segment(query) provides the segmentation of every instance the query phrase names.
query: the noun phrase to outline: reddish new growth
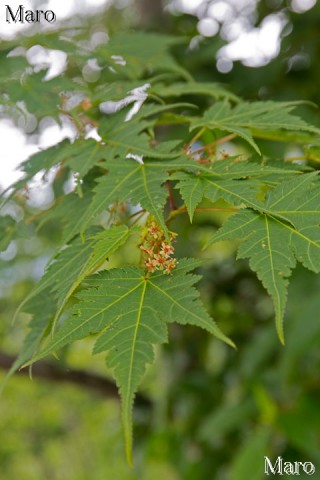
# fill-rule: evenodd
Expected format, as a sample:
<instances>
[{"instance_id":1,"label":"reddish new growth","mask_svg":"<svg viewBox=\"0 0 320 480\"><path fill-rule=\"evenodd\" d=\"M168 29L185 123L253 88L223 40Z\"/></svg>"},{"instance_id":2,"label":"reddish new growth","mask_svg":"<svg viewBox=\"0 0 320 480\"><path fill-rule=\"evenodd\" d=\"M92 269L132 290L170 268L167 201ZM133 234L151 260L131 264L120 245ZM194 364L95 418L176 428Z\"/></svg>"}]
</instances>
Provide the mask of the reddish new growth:
<instances>
[{"instance_id":1,"label":"reddish new growth","mask_svg":"<svg viewBox=\"0 0 320 480\"><path fill-rule=\"evenodd\" d=\"M174 254L174 248L172 245L172 241L174 240L175 234L171 233L169 240L165 239L164 233L156 223L152 221L149 225L145 236L143 242L140 247L145 256L145 265L149 273L159 270L166 274L170 274L177 264L177 260L171 256Z\"/></svg>"}]
</instances>

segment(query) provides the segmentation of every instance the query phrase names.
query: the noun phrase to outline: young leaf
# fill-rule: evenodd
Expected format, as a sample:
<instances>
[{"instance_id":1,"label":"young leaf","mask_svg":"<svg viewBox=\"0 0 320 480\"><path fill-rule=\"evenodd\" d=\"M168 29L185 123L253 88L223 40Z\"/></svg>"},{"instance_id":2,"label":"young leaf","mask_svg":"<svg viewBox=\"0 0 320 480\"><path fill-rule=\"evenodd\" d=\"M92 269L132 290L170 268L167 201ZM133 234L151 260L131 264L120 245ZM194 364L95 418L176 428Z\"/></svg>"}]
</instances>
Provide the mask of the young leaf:
<instances>
[{"instance_id":1,"label":"young leaf","mask_svg":"<svg viewBox=\"0 0 320 480\"><path fill-rule=\"evenodd\" d=\"M317 273L320 272L320 229L319 225L320 207L320 182L315 173L303 175L283 183L276 187L267 195L265 212L259 212L251 210L240 211L230 217L214 236L210 243L223 240L242 239L238 252L238 258L249 258L251 267L256 273L273 300L276 316L276 326L280 340L284 343L283 323L287 294L288 279L297 261L301 262L305 267ZM289 221L282 221L278 215L284 216Z\"/></svg>"},{"instance_id":2,"label":"young leaf","mask_svg":"<svg viewBox=\"0 0 320 480\"><path fill-rule=\"evenodd\" d=\"M107 364L113 369L122 400L122 416L125 435L127 457L131 464L132 438L132 409L133 399L145 371L146 365L153 362L153 345L167 341L167 323L174 322L199 326L233 346L233 344L220 330L210 317L199 300L199 293L193 286L200 278L187 272L198 266L200 262L184 258L170 276L158 273L147 276L144 271L136 267L128 267L106 271L96 275L87 280L88 289L81 292L77 295L80 301L73 309L73 314L56 333L44 350L33 358L32 362L70 343L83 338L93 333L100 334L94 348L94 353L108 351Z\"/></svg>"}]
</instances>

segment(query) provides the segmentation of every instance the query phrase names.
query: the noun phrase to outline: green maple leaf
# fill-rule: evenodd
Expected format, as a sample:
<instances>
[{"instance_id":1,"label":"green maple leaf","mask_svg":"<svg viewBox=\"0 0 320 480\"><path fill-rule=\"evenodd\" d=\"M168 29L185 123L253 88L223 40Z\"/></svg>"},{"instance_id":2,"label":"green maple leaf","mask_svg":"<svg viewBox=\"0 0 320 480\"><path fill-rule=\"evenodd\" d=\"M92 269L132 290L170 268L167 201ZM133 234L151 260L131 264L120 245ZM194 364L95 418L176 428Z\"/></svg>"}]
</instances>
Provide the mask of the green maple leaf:
<instances>
[{"instance_id":1,"label":"green maple leaf","mask_svg":"<svg viewBox=\"0 0 320 480\"><path fill-rule=\"evenodd\" d=\"M198 261L190 259L182 259L170 277L158 272L147 276L143 270L136 267L128 267L106 271L89 278L86 282L87 289L77 294L80 302L73 308L73 314L56 333L43 350L33 358L32 362L59 349L63 346L94 333L99 335L94 348L94 353L107 351L107 365L112 368L119 388L122 401L122 415L125 437L127 457L131 464L132 436L132 407L134 396L142 379L147 365L154 361L153 345L167 342L167 323L191 324L202 328L219 338L232 345L231 341L227 339L210 317L199 300L199 294L193 285L199 280L199 276L187 273L199 265Z\"/></svg>"},{"instance_id":2,"label":"green maple leaf","mask_svg":"<svg viewBox=\"0 0 320 480\"><path fill-rule=\"evenodd\" d=\"M180 155L180 151L173 151L181 142L176 140L162 143L155 148L150 145L150 137L143 131L152 126L153 121L137 121L140 119L167 110L169 106L158 106L151 104L132 121L124 122L124 112L119 112L100 122L100 132L104 141L100 142L90 139L77 138L72 144L67 139L45 150L36 153L21 164L21 169L25 174L24 178L9 187L13 190L9 197L22 188L41 170L47 172L53 167L57 165L67 166L82 178L95 166L100 165L102 160L121 157L132 154L150 158L167 159L173 159ZM174 104L172 108L181 106L186 104Z\"/></svg>"},{"instance_id":3,"label":"green maple leaf","mask_svg":"<svg viewBox=\"0 0 320 480\"><path fill-rule=\"evenodd\" d=\"M93 218L107 208L114 202L124 202L130 200L133 205L141 204L142 207L152 214L164 231L167 231L163 216L163 210L167 197L167 192L163 185L169 174L163 169L161 170L152 168L152 162L145 161L142 165L131 158L117 159L106 161L105 166L109 171L105 176L99 177L98 184L94 189L95 194L89 207L82 217L79 229L84 230L91 223Z\"/></svg>"},{"instance_id":4,"label":"green maple leaf","mask_svg":"<svg viewBox=\"0 0 320 480\"><path fill-rule=\"evenodd\" d=\"M298 103L292 102L274 102L270 101L264 102L243 102L232 108L228 101L216 103L206 111L201 119L197 120L191 124L192 129L199 127L207 127L213 129L217 129L233 133L243 138L260 154L260 150L253 138L251 130L257 129L266 130L282 129L296 131L304 131L319 134L320 130L310 125L298 117L290 113Z\"/></svg>"},{"instance_id":5,"label":"green maple leaf","mask_svg":"<svg viewBox=\"0 0 320 480\"><path fill-rule=\"evenodd\" d=\"M145 160L142 165L132 158L118 158L113 156L114 152L109 151L110 160L100 163L107 173L97 179L97 183L92 192L84 192L84 197L80 198L74 193L66 196L61 203L50 209L43 217L40 225L51 219L58 218L65 224L63 239L66 243L80 232L84 232L102 212L115 202L124 202L130 200L133 205L139 204L153 215L163 230L167 231L163 215L163 210L168 194L163 184L168 179L168 168L175 168L175 161L151 161ZM170 148L177 143L168 142ZM162 150L167 150L167 146L162 146ZM184 161L182 165L187 166L188 162ZM181 165L181 161L176 165Z\"/></svg>"},{"instance_id":6,"label":"green maple leaf","mask_svg":"<svg viewBox=\"0 0 320 480\"><path fill-rule=\"evenodd\" d=\"M297 261L301 262L305 267L317 273L320 271L320 229L319 225L320 211L320 182L316 172L302 175L279 185L269 192L265 201L266 209L269 213L255 211L250 209L241 211L231 216L214 236L210 243L225 240L242 239L238 252L238 258L250 258L250 268L255 271L266 289L272 298L274 304L276 317L276 326L280 340L284 343L283 320L287 296L288 280ZM282 220L281 217L287 218L288 221Z\"/></svg>"},{"instance_id":7,"label":"green maple leaf","mask_svg":"<svg viewBox=\"0 0 320 480\"><path fill-rule=\"evenodd\" d=\"M192 221L195 209L204 197L214 202L220 198L236 206L245 206L262 211L269 210L259 197L263 196L263 188L272 178L272 183L279 182L290 175L298 175L300 170L295 167L290 167L278 165L268 165L255 160L247 161L233 161L229 158L212 164L208 167L199 167L198 171L191 172L181 171L175 172L170 178L173 180L178 180L176 187L180 192Z\"/></svg>"}]
</instances>

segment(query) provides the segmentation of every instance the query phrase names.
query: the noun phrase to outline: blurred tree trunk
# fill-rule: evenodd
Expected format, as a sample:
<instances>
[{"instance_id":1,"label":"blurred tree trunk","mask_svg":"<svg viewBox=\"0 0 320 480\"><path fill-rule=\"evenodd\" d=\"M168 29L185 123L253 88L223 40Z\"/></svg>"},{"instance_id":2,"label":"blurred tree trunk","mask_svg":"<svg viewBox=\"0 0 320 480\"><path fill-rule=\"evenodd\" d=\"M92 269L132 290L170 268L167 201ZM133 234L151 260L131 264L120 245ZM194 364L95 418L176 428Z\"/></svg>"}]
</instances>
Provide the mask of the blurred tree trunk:
<instances>
[{"instance_id":1,"label":"blurred tree trunk","mask_svg":"<svg viewBox=\"0 0 320 480\"><path fill-rule=\"evenodd\" d=\"M162 0L135 0L136 8L139 14L140 20L140 25L147 29L154 28L160 30L164 23L166 19L164 11L164 6Z\"/></svg>"},{"instance_id":2,"label":"blurred tree trunk","mask_svg":"<svg viewBox=\"0 0 320 480\"><path fill-rule=\"evenodd\" d=\"M42 360L36 363L32 367L32 378L36 378L59 383L68 382L77 385L86 390L89 390L97 392L108 398L112 398L119 399L118 389L115 383L102 376L95 373L88 372L81 370L71 369L68 367ZM17 358L6 354L0 351L0 370L9 371ZM149 409L152 407L152 403L150 399L142 394L137 394L136 399L136 405ZM28 368L24 368L15 373L15 376L24 375L30 376L30 372Z\"/></svg>"}]
</instances>

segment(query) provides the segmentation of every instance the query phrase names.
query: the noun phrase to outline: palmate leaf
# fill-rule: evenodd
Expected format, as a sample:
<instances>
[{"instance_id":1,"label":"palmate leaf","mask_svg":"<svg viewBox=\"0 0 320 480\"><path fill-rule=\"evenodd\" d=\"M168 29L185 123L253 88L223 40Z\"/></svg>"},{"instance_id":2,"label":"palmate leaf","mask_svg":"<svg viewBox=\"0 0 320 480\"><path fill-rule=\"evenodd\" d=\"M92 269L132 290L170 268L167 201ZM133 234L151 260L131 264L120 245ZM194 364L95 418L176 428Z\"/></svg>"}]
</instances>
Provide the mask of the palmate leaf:
<instances>
[{"instance_id":1,"label":"palmate leaf","mask_svg":"<svg viewBox=\"0 0 320 480\"><path fill-rule=\"evenodd\" d=\"M266 211L266 205L262 202L263 194L263 189L269 182L270 178L274 181L279 182L290 175L296 175L300 173L298 168L293 166L269 165L253 159L248 161L240 161L228 159L218 161L212 164L208 167L200 167L198 171L192 172L180 171L173 174L170 178L178 181L176 188L179 189L189 214L190 220L192 221L195 209L205 197L213 202L221 198L235 206L243 205L257 210Z\"/></svg>"},{"instance_id":2,"label":"palmate leaf","mask_svg":"<svg viewBox=\"0 0 320 480\"><path fill-rule=\"evenodd\" d=\"M88 224L93 216L105 209L113 202L117 201L122 202L129 200L135 205L139 204L152 214L162 228L166 231L163 215L163 210L167 197L167 192L163 186L163 184L167 178L166 172L159 173L148 168L148 163L141 165L133 159L119 159L107 163L109 172L105 177L100 177L98 185L94 190L95 194L94 198L86 214L85 221L82 225L83 230Z\"/></svg>"},{"instance_id":3,"label":"palmate leaf","mask_svg":"<svg viewBox=\"0 0 320 480\"><path fill-rule=\"evenodd\" d=\"M182 259L170 277L158 272L147 276L144 270L134 267L128 267L106 271L93 276L86 281L88 289L76 294L80 302L73 308L73 314L56 333L40 354L36 355L30 363L92 333L99 334L93 353L107 351L107 365L112 368L119 388L122 401L122 416L125 435L126 449L128 460L132 464L132 406L135 393L141 381L147 365L154 361L153 345L167 342L167 323L191 324L202 328L224 341L232 345L231 341L223 334L207 313L199 299L199 294L193 285L199 280L199 276L187 273L199 266L198 260Z\"/></svg>"},{"instance_id":4,"label":"palmate leaf","mask_svg":"<svg viewBox=\"0 0 320 480\"><path fill-rule=\"evenodd\" d=\"M320 272L320 228L319 224L320 212L320 182L316 172L309 174L305 174L281 184L268 193L265 204L267 211L275 214L250 210L243 210L231 216L214 236L210 243L225 240L242 239L238 252L238 258L249 258L251 268L255 271L273 300L276 316L276 325L279 337L284 344L283 321L287 295L288 279L297 262L301 262L305 267L315 272ZM286 217L289 221L282 221L280 216Z\"/></svg>"},{"instance_id":5,"label":"palmate leaf","mask_svg":"<svg viewBox=\"0 0 320 480\"><path fill-rule=\"evenodd\" d=\"M81 223L79 223L79 230L85 230L92 221L92 219L115 202L123 202L130 200L133 205L141 204L142 207L152 214L164 231L167 230L164 220L163 214L163 210L167 197L167 192L163 185L166 180L168 175L165 169L155 169L148 166L153 164L147 161L141 164L131 158L117 158L117 159L106 161L105 166L109 171L105 176L99 177L98 184L94 189L95 194L91 204L81 218Z\"/></svg>"},{"instance_id":6,"label":"palmate leaf","mask_svg":"<svg viewBox=\"0 0 320 480\"><path fill-rule=\"evenodd\" d=\"M66 196L63 201L47 211L42 217L40 226L49 220L60 218L64 226L63 239L66 243L79 233L85 232L88 227L95 222L96 218L114 202L124 202L130 200L132 204L139 204L156 218L159 223L166 232L163 210L168 194L167 190L163 184L168 177L170 171L183 169L193 171L201 169L198 163L191 159L182 156L171 160L150 160L146 159L142 165L132 158L114 159L101 164L106 169L106 174L97 179L97 184L91 193L85 192L83 199L73 193ZM158 150L166 152L176 145L176 141L162 143Z\"/></svg>"},{"instance_id":7,"label":"palmate leaf","mask_svg":"<svg viewBox=\"0 0 320 480\"><path fill-rule=\"evenodd\" d=\"M103 163L107 173L97 179L97 183L92 192L85 192L83 199L74 193L68 195L59 203L43 215L40 225L50 220L60 219L64 226L63 233L63 241L68 242L77 234L85 232L89 226L93 224L98 216L111 205L116 202L124 202L130 200L133 205L139 204L149 212L153 214L159 224L166 230L163 214L163 210L168 193L163 184L168 177L167 169L174 165L175 161L154 162L146 160L142 166L132 158L115 158ZM189 165L186 160L183 165Z\"/></svg>"},{"instance_id":8,"label":"palmate leaf","mask_svg":"<svg viewBox=\"0 0 320 480\"><path fill-rule=\"evenodd\" d=\"M270 101L264 102L243 102L232 108L228 101L216 103L205 112L202 118L192 123L192 129L205 126L209 128L222 130L233 133L244 139L260 154L259 148L253 138L251 130L254 129L269 130L282 129L292 131L303 131L320 134L320 129L310 125L298 117L290 113L294 109L297 104L293 102L274 102Z\"/></svg>"},{"instance_id":9,"label":"palmate leaf","mask_svg":"<svg viewBox=\"0 0 320 480\"><path fill-rule=\"evenodd\" d=\"M178 156L180 152L170 152L180 142L174 141L161 143L158 148L151 147L149 137L145 134L141 132L151 126L152 122L148 121L133 122L127 123L123 121L123 113L120 113L107 121L102 121L100 127L104 142L98 142L92 139L77 138L72 144L69 140L64 140L56 145L35 154L21 164L21 170L25 173L25 177L12 186L16 190L22 187L36 175L41 170L49 171L53 167L59 164L68 167L82 178L95 166L103 159L114 158L120 155L124 156L129 153L148 156L150 158L165 158L170 159ZM175 104L172 106L160 106L150 105L140 114L140 118L160 113L166 109L180 107L187 104Z\"/></svg>"},{"instance_id":10,"label":"palmate leaf","mask_svg":"<svg viewBox=\"0 0 320 480\"><path fill-rule=\"evenodd\" d=\"M90 204L81 200L83 207L77 207L78 198L74 195L75 209L79 213L67 224L69 232L68 239L73 235L86 230L100 213L108 208L112 203L129 201L133 204L139 204L155 217L165 232L166 228L163 215L163 210L168 194L163 185L167 179L169 171L179 171L170 177L174 180L179 180L178 187L186 203L191 220L194 210L203 197L214 201L221 197L235 205L243 204L259 210L267 208L257 197L263 185L263 178L272 175L277 175L280 181L284 176L300 174L298 167L269 166L256 161L232 163L230 159L219 161L211 167L203 167L193 160L182 156L171 160L146 160L141 164L131 158L112 158L114 152L110 151L111 159L100 163L109 172L97 180L97 185L94 189L94 195ZM177 141L172 142L164 142L158 150L159 157L160 151L165 153L172 150ZM178 151L169 155L175 156L181 155Z\"/></svg>"}]
</instances>

